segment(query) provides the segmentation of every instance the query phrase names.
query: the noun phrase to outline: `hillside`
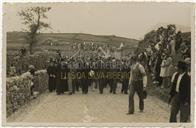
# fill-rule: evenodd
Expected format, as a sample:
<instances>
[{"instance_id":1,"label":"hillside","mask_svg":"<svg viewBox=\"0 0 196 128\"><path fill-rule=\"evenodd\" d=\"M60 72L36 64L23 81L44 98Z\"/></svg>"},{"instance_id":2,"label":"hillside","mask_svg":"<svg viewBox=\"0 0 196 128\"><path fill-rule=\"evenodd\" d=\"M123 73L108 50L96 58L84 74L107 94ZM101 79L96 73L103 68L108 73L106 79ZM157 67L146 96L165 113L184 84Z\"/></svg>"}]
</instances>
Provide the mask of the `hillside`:
<instances>
[{"instance_id":1,"label":"hillside","mask_svg":"<svg viewBox=\"0 0 196 128\"><path fill-rule=\"evenodd\" d=\"M153 41L153 40L156 36L156 31L152 31L148 33L147 33L145 37L147 38L142 39L144 40L139 41L138 46L138 51L143 51L144 49L145 48L149 46ZM186 42L191 43L191 32L185 32L181 34L182 38L182 42Z\"/></svg>"},{"instance_id":2,"label":"hillside","mask_svg":"<svg viewBox=\"0 0 196 128\"><path fill-rule=\"evenodd\" d=\"M37 38L37 42L34 48L36 50L42 50L40 49L49 50L53 50L60 49L66 51L66 50L70 50L70 46L72 45L72 43L92 42L99 44L108 44L114 46L119 47L121 43L124 43L125 46L130 48L137 47L138 43L138 40L121 37L116 36L112 35L96 35L80 33L41 33ZM20 32L8 32L7 35L7 50L16 50L21 48L22 47L26 47L29 45L25 42L25 38L24 38L26 33ZM50 44L52 43L53 45L51 46Z\"/></svg>"}]
</instances>

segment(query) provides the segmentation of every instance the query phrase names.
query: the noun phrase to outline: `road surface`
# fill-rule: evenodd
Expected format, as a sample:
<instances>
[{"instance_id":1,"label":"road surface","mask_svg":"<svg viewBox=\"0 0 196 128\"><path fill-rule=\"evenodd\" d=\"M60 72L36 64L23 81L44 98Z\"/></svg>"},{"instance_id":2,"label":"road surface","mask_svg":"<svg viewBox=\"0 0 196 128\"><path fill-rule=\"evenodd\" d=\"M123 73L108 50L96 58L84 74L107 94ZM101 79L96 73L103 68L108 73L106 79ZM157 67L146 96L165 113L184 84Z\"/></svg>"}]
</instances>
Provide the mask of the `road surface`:
<instances>
[{"instance_id":1,"label":"road surface","mask_svg":"<svg viewBox=\"0 0 196 128\"><path fill-rule=\"evenodd\" d=\"M11 117L8 120L8 122L41 123L100 123L136 123L140 122L144 123L154 122L159 123L168 122L170 109L166 103L157 98L153 96L148 96L145 100L145 108L143 113L140 113L138 106L139 103L137 93L135 96L135 113L132 115L126 115L128 108L128 95L120 94L120 87L117 91L117 94L110 94L108 89L104 89L104 94L99 94L97 90L92 91L90 88L89 94L85 95L81 94L81 92L71 95L66 94L57 96L56 93L47 93L42 95L41 98L35 99L34 103L31 105L21 113Z\"/></svg>"}]
</instances>

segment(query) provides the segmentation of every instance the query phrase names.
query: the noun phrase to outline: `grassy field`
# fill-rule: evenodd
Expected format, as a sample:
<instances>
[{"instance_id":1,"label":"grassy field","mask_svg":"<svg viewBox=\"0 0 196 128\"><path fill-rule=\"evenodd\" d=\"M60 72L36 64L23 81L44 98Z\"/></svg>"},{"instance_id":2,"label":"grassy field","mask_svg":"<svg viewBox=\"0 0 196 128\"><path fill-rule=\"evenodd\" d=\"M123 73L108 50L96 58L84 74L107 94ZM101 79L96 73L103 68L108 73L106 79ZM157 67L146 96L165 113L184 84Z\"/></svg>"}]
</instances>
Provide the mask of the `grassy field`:
<instances>
[{"instance_id":1,"label":"grassy field","mask_svg":"<svg viewBox=\"0 0 196 128\"><path fill-rule=\"evenodd\" d=\"M34 45L34 50L37 51L43 50L54 51L58 49L59 49L63 51L70 51L71 47L70 49L72 43L91 42L93 42L97 44L110 44L108 45L119 47L121 43L125 43L124 44L127 48L131 47L129 48L137 47L138 43L138 40L121 37L118 37L113 35L109 36L105 35L96 35L80 33L41 33L41 34L37 36L37 42L35 46ZM7 35L7 50L10 51L10 50L13 51L17 50L23 47L27 47L28 49L28 45L25 40L25 36L26 34L22 32L8 32ZM53 46L51 46L49 42L53 42Z\"/></svg>"}]
</instances>

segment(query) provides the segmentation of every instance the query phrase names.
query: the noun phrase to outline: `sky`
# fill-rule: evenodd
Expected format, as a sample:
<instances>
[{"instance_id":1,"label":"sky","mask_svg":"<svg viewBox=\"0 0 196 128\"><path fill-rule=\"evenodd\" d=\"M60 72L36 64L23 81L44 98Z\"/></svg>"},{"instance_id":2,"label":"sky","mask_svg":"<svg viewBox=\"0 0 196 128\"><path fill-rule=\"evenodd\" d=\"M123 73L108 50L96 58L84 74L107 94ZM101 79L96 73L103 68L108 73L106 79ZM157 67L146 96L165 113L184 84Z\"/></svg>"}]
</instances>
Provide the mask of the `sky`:
<instances>
[{"instance_id":1,"label":"sky","mask_svg":"<svg viewBox=\"0 0 196 128\"><path fill-rule=\"evenodd\" d=\"M3 22L3 26L5 31L21 31L25 26L21 24L21 20L17 13L18 12L23 9L32 6L43 6L52 7L52 9L47 13L48 17L47 22L51 24L52 29L47 30L43 30L42 32L65 33L85 33L99 35L113 35L137 39L143 39L144 35L153 29L157 29L160 25L176 24L178 28L183 31L190 31L191 23L191 13L192 11L191 4L185 3L143 3L119 2L117 3L51 3L37 4L33 3L29 4L25 3L16 4L4 4L3 9L3 13L4 17Z\"/></svg>"}]
</instances>

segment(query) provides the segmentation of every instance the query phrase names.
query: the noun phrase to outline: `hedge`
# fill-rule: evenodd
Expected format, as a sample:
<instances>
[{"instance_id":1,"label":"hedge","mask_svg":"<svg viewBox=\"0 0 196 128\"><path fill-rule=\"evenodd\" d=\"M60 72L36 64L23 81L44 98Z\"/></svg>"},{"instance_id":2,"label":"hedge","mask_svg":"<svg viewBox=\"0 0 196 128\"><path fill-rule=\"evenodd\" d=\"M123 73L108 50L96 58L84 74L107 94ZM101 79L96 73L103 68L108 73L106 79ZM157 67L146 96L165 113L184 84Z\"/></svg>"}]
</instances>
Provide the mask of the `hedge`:
<instances>
[{"instance_id":1,"label":"hedge","mask_svg":"<svg viewBox=\"0 0 196 128\"><path fill-rule=\"evenodd\" d=\"M31 73L25 73L19 76L7 78L6 81L6 115L7 117L14 113L16 111L22 106L26 104L31 101L31 97L30 90L32 79L34 82L35 87L35 91L39 92L39 94L41 94L45 92L47 90L48 86L48 76L46 72L46 70L40 70L35 73L34 81L31 75L29 74Z\"/></svg>"},{"instance_id":2,"label":"hedge","mask_svg":"<svg viewBox=\"0 0 196 128\"><path fill-rule=\"evenodd\" d=\"M30 65L34 65L37 70L41 70L46 68L48 66L48 62L50 58L51 57L55 57L56 54L55 53L47 52L38 52L32 55L19 56L10 54L7 55L7 77L11 77L9 75L9 68L12 63L16 68L17 75L20 75L28 70L28 66Z\"/></svg>"}]
</instances>

